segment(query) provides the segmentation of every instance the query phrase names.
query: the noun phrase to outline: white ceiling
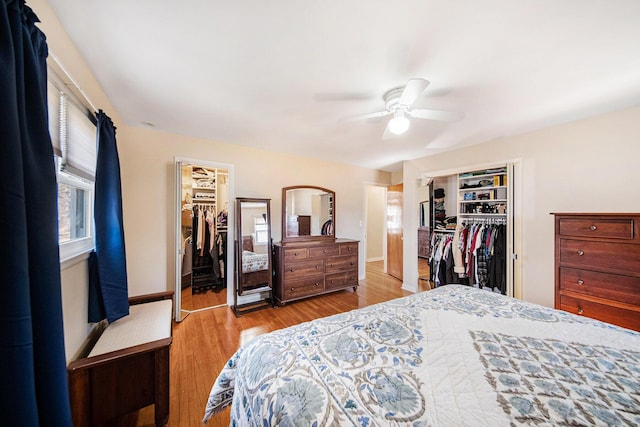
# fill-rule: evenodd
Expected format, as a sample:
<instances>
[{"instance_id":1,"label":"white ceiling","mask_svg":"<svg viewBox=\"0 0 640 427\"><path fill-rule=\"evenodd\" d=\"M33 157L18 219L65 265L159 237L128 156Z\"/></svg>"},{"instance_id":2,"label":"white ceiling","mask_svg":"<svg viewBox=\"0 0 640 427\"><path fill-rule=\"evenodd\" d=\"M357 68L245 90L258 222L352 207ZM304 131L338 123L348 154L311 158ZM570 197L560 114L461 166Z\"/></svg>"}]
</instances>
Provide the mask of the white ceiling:
<instances>
[{"instance_id":1,"label":"white ceiling","mask_svg":"<svg viewBox=\"0 0 640 427\"><path fill-rule=\"evenodd\" d=\"M640 1L636 0L302 0L190 0L186 1L146 0L48 0L122 119L130 126L150 126L173 133L338 161L374 168L396 171L402 161L426 156L433 153L640 104ZM401 137L381 140L388 118L366 121L348 121L350 117L384 109L383 92L416 76L432 82L414 107L464 112L465 118L456 124L413 119L409 132Z\"/></svg>"}]
</instances>

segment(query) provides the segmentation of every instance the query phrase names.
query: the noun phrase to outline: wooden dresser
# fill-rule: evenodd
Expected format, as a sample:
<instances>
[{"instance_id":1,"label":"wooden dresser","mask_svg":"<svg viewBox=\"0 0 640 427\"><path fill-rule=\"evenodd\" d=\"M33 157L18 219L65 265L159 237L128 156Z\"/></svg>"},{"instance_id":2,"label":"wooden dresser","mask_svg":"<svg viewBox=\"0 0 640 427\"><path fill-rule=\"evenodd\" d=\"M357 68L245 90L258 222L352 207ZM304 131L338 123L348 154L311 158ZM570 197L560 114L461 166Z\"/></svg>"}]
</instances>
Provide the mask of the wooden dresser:
<instances>
[{"instance_id":1,"label":"wooden dresser","mask_svg":"<svg viewBox=\"0 0 640 427\"><path fill-rule=\"evenodd\" d=\"M583 213L555 213L555 307L573 313L590 317L631 329L640 330L640 213L627 214Z\"/></svg>"},{"instance_id":2,"label":"wooden dresser","mask_svg":"<svg viewBox=\"0 0 640 427\"><path fill-rule=\"evenodd\" d=\"M305 241L282 244L281 242L274 244L275 253L274 257L275 273L273 291L275 302L280 305L303 298L349 288L357 289L358 283L358 241L343 239L315 241Z\"/></svg>"}]
</instances>

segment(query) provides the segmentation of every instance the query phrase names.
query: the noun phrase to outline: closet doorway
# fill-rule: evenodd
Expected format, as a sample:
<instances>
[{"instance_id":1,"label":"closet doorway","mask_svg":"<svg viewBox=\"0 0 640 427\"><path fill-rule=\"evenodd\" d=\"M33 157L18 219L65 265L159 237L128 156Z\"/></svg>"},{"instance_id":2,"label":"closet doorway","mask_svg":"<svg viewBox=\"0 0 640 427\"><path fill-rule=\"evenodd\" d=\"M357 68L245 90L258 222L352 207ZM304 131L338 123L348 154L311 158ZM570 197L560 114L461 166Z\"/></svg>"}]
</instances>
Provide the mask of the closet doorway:
<instances>
[{"instance_id":1,"label":"closet doorway","mask_svg":"<svg viewBox=\"0 0 640 427\"><path fill-rule=\"evenodd\" d=\"M521 181L517 160L493 164L472 166L459 169L423 174L418 189L420 217L418 233L418 277L420 277L420 263L428 263L432 287L455 283L478 287L522 299L519 261L517 256L521 247L518 208L520 204L521 191L515 190ZM456 256L454 248L459 250Z\"/></svg>"},{"instance_id":2,"label":"closet doorway","mask_svg":"<svg viewBox=\"0 0 640 427\"><path fill-rule=\"evenodd\" d=\"M176 321L180 321L192 312L229 305L228 300L233 293L233 266L232 245L233 237L232 228L231 179L231 166L203 161L187 159L176 159L175 167L176 181L175 197L176 219L175 231L177 252L175 281L176 299Z\"/></svg>"}]
</instances>

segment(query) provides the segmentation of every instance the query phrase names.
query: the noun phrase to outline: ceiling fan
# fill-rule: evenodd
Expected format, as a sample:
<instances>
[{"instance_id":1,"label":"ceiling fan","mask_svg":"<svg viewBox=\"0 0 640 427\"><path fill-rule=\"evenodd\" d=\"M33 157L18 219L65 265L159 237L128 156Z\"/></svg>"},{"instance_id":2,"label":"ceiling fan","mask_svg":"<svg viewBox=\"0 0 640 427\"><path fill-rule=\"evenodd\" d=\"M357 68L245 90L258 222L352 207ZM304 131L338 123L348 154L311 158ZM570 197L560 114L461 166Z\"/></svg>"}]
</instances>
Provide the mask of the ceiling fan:
<instances>
[{"instance_id":1,"label":"ceiling fan","mask_svg":"<svg viewBox=\"0 0 640 427\"><path fill-rule=\"evenodd\" d=\"M424 91L430 82L421 78L413 78L408 81L406 85L393 88L384 93L383 98L386 110L352 117L353 120L359 120L368 119L393 115L393 117L388 123L383 138L390 136L389 133L396 135L404 134L408 129L410 125L409 117L414 118L453 122L460 120L464 117L464 113L429 109L411 109L417 99Z\"/></svg>"}]
</instances>

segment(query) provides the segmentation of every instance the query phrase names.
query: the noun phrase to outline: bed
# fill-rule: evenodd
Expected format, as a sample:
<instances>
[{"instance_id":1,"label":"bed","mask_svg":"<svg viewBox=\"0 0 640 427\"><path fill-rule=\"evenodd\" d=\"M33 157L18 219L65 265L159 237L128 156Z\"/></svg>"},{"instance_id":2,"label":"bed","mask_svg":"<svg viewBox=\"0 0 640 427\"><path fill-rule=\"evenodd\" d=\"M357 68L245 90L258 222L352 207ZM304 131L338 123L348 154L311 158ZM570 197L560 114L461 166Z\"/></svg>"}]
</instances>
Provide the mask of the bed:
<instances>
[{"instance_id":1,"label":"bed","mask_svg":"<svg viewBox=\"0 0 640 427\"><path fill-rule=\"evenodd\" d=\"M270 278L269 261L269 254L265 253L262 254L254 252L253 236L243 236L242 243L242 254L241 258L242 270L242 285L240 289L244 291L250 290L259 287L263 286L268 283Z\"/></svg>"},{"instance_id":2,"label":"bed","mask_svg":"<svg viewBox=\"0 0 640 427\"><path fill-rule=\"evenodd\" d=\"M640 334L591 319L524 302L488 291L457 285L448 285L402 298L301 324L257 337L242 347L232 356L214 383L206 407L204 421L231 403L231 421L233 425L379 426L384 425L430 426L613 425L640 425Z\"/></svg>"}]
</instances>

